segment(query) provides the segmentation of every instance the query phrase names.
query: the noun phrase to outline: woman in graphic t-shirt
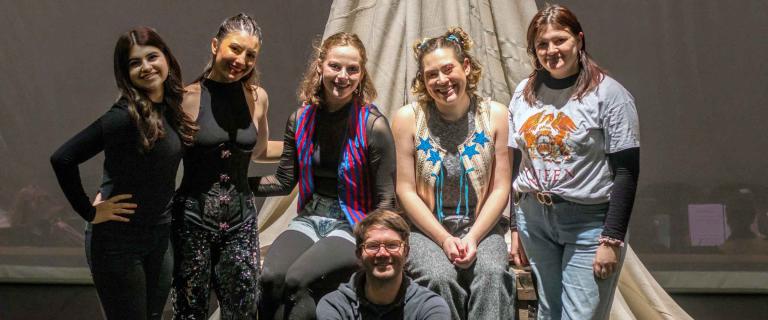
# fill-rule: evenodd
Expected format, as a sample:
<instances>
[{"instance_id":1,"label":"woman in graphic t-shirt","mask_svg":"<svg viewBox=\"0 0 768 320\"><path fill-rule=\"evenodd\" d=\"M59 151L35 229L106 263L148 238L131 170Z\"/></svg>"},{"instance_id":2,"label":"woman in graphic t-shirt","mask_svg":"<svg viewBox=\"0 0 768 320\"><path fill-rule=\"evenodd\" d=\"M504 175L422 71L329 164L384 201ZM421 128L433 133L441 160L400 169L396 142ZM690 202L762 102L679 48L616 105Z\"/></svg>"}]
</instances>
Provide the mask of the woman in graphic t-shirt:
<instances>
[{"instance_id":1,"label":"woman in graphic t-shirt","mask_svg":"<svg viewBox=\"0 0 768 320\"><path fill-rule=\"evenodd\" d=\"M525 263L526 255L537 275L540 316L550 319L602 319L608 317L624 251L624 242L635 193L639 168L639 136L638 119L633 98L630 93L601 69L587 53L584 33L576 17L566 8L555 5L546 7L535 15L528 28L527 37L528 53L534 57L535 71L517 87L509 107L510 115L509 147L521 159L519 172L513 184L517 225L510 254L515 263Z\"/></svg>"}]
</instances>

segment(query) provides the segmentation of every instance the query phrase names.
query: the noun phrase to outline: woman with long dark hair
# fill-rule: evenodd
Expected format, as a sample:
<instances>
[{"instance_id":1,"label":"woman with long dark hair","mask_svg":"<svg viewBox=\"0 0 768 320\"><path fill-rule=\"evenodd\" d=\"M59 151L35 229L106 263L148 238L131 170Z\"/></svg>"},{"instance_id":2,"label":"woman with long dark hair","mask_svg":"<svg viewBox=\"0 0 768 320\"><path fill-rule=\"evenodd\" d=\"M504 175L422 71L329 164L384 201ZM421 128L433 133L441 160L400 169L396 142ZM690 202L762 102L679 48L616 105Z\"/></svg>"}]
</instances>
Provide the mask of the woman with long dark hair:
<instances>
[{"instance_id":1,"label":"woman with long dark hair","mask_svg":"<svg viewBox=\"0 0 768 320\"><path fill-rule=\"evenodd\" d=\"M632 95L615 80L608 76L587 53L585 35L575 15L565 7L552 5L542 9L533 17L527 32L527 47L535 68L528 78L519 84L509 105L510 119L509 147L521 156L519 173L514 182L516 206L517 230L513 235L511 255L517 261L526 254L537 277L539 317L545 319L604 319L608 317L625 249L624 242L635 195L639 170L639 130L637 113Z\"/></svg>"},{"instance_id":2,"label":"woman with long dark hair","mask_svg":"<svg viewBox=\"0 0 768 320\"><path fill-rule=\"evenodd\" d=\"M179 65L162 38L152 28L138 27L124 34L118 39L114 53L114 73L121 97L104 115L68 141L52 155L51 162L61 187L72 206L89 224L86 233L86 252L93 279L107 319L160 319L170 289L173 262L170 244L171 216L167 209L173 196L177 169L182 156L183 145L191 145L196 127L181 108L183 92ZM104 150L104 178L94 204L88 199L79 175L78 165L93 157Z\"/></svg>"},{"instance_id":3,"label":"woman with long dark hair","mask_svg":"<svg viewBox=\"0 0 768 320\"><path fill-rule=\"evenodd\" d=\"M252 17L241 13L223 21L211 42L211 60L201 76L187 87L183 103L185 111L193 117L199 127L192 146L184 154L184 175L175 199L173 240L177 267L174 274L174 310L176 319L203 319L207 317L211 285L216 292L223 319L250 319L255 317L259 294L260 257L255 200L247 182L247 171L251 159L267 159L268 131L267 119L268 99L266 91L258 85L258 74L255 68L257 57L263 40L260 27ZM280 145L274 145L269 151L277 155L280 151Z\"/></svg>"},{"instance_id":4,"label":"woman with long dark hair","mask_svg":"<svg viewBox=\"0 0 768 320\"><path fill-rule=\"evenodd\" d=\"M283 152L277 173L273 176L251 178L252 189L260 196L286 195L299 183L299 214L272 244L265 260L262 281L265 296L260 308L260 316L264 319L312 319L315 315L315 301L322 296L324 289L332 290L351 275L357 264L352 226L365 217L366 213L377 208L392 208L394 204L394 148L390 128L386 119L371 102L377 95L366 66L367 55L364 47L357 35L343 32L329 36L316 48L299 91L299 99L304 103L288 120L285 131Z\"/></svg>"}]
</instances>

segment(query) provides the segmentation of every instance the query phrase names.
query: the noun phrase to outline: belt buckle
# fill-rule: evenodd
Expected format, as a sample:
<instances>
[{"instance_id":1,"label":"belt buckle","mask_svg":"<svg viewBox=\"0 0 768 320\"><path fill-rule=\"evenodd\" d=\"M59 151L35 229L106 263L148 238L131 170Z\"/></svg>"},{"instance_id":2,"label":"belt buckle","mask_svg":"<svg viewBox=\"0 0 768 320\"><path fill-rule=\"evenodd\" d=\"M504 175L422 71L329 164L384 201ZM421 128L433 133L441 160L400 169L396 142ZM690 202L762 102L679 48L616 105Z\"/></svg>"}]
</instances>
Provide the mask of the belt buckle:
<instances>
[{"instance_id":1,"label":"belt buckle","mask_svg":"<svg viewBox=\"0 0 768 320\"><path fill-rule=\"evenodd\" d=\"M536 192L536 197L539 203L544 205L551 206L553 205L553 202L551 194L543 192Z\"/></svg>"}]
</instances>

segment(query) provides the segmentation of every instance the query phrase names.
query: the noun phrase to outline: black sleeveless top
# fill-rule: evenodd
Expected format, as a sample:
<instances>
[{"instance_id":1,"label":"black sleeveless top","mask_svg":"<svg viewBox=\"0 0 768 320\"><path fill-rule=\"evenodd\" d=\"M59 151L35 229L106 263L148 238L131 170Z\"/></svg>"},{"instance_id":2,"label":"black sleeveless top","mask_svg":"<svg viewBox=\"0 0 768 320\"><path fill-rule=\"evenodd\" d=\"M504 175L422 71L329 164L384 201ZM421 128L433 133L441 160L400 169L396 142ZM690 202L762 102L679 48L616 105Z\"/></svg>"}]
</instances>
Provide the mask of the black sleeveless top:
<instances>
[{"instance_id":1,"label":"black sleeveless top","mask_svg":"<svg viewBox=\"0 0 768 320\"><path fill-rule=\"evenodd\" d=\"M241 82L225 83L218 82L208 79L204 79L201 84L200 108L197 120L199 130L195 137L194 145L187 150L184 156L184 175L179 192L183 194L194 195L207 192L218 185L229 184L242 193L251 193L247 179L247 174L252 152L257 140L257 131L253 121Z\"/></svg>"}]
</instances>

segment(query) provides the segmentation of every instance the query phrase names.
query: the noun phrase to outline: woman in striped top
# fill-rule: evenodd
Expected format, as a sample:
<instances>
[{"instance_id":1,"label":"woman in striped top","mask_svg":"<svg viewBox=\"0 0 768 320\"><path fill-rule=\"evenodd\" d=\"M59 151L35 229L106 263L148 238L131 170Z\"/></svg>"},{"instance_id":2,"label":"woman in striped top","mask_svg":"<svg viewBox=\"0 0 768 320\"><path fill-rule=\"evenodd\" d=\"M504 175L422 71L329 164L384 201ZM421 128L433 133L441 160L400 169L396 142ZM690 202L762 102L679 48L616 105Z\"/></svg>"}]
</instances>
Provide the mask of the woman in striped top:
<instances>
[{"instance_id":1,"label":"woman in striped top","mask_svg":"<svg viewBox=\"0 0 768 320\"><path fill-rule=\"evenodd\" d=\"M299 214L273 243L265 259L262 280L264 294L259 315L264 319L314 319L315 301L350 276L356 267L355 240L351 233L352 227L370 211L377 208L391 208L394 204L394 144L388 121L371 102L377 94L365 67L367 58L364 46L355 34L338 33L329 37L316 49L299 91L299 99L304 103L287 121L284 138L284 149L276 175L250 178L251 187L257 196L287 195L299 183Z\"/></svg>"}]
</instances>

